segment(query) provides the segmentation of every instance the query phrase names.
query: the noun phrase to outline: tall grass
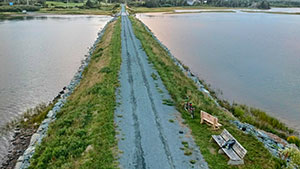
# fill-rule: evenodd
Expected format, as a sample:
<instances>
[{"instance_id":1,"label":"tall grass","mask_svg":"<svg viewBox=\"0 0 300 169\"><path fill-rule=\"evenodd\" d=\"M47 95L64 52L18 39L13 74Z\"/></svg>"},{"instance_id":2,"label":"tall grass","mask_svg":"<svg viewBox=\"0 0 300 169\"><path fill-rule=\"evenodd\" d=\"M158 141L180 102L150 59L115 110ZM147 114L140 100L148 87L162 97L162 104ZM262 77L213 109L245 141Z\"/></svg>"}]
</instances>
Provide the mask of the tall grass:
<instances>
[{"instance_id":1,"label":"tall grass","mask_svg":"<svg viewBox=\"0 0 300 169\"><path fill-rule=\"evenodd\" d=\"M37 128L45 118L47 114L53 107L56 102L57 101L52 101L54 102L48 104L44 103L41 103L34 107L35 108L30 108L25 111L21 116L9 122L2 127L0 129L0 136L5 134L13 129L18 126L22 128Z\"/></svg>"},{"instance_id":2,"label":"tall grass","mask_svg":"<svg viewBox=\"0 0 300 169\"><path fill-rule=\"evenodd\" d=\"M265 112L261 110L256 108L252 108L245 105L234 104L231 106L229 106L229 110L237 117L243 122L245 122L253 125L260 129L270 132L279 136L284 139L285 139L291 134L295 131L289 128L284 124L277 119L273 117L272 117Z\"/></svg>"}]
</instances>

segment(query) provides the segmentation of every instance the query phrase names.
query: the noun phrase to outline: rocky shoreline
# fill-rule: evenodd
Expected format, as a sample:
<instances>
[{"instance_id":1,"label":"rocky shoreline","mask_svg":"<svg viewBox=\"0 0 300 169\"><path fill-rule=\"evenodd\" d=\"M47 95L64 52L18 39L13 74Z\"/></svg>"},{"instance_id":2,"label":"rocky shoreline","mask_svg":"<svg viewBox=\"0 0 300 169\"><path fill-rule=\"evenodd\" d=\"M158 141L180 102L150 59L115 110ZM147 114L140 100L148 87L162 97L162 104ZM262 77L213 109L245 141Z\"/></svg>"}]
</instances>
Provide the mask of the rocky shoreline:
<instances>
[{"instance_id":1,"label":"rocky shoreline","mask_svg":"<svg viewBox=\"0 0 300 169\"><path fill-rule=\"evenodd\" d=\"M8 154L4 160L1 166L1 169L13 169L15 166L19 157L19 156L23 154L25 150L28 146L30 142L30 139L33 134L36 130L37 129L27 129L21 128L18 126L17 126L14 131L14 135L12 140L11 141L11 146L9 147Z\"/></svg>"},{"instance_id":2,"label":"rocky shoreline","mask_svg":"<svg viewBox=\"0 0 300 169\"><path fill-rule=\"evenodd\" d=\"M19 125L21 124L17 124L12 132L12 137L10 141L10 145L8 149L8 153L4 159L3 160L2 164L0 164L0 169L14 169L17 162L22 160L22 158L20 158L30 144L30 141L33 134L37 132L38 125L35 125L30 128L26 128ZM53 100L51 103L55 103L58 99L60 99L66 88L64 88Z\"/></svg>"}]
</instances>

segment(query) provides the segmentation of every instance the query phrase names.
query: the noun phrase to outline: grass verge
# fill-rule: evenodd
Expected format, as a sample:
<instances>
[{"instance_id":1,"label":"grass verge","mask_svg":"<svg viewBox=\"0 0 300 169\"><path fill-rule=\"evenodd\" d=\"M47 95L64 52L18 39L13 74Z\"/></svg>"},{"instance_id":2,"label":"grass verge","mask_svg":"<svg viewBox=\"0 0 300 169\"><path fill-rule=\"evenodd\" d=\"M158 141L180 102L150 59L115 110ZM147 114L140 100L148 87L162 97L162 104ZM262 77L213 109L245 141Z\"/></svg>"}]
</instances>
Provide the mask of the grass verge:
<instances>
[{"instance_id":1,"label":"grass verge","mask_svg":"<svg viewBox=\"0 0 300 169\"><path fill-rule=\"evenodd\" d=\"M254 11L242 10L242 12L253 13L260 13L273 14L277 14L292 15L300 15L300 12L281 12L267 11Z\"/></svg>"},{"instance_id":2,"label":"grass verge","mask_svg":"<svg viewBox=\"0 0 300 169\"><path fill-rule=\"evenodd\" d=\"M119 86L118 77L121 61L121 31L120 18L108 25L105 33L92 56L90 63L84 72L84 77L81 81L80 84L68 99L67 102L57 115L57 120L50 125L47 136L43 140L41 144L37 147L36 152L31 160L31 169L56 168L117 168L118 165L115 159L116 153L116 146L117 142L115 138L114 113L116 102L115 90ZM105 67L108 67L110 71L99 71Z\"/></svg>"},{"instance_id":3,"label":"grass verge","mask_svg":"<svg viewBox=\"0 0 300 169\"><path fill-rule=\"evenodd\" d=\"M42 13L57 14L64 14L81 15L111 15L113 14L112 10L108 10L94 9L87 9L71 8L62 9L56 8L43 8L38 12Z\"/></svg>"},{"instance_id":4,"label":"grass verge","mask_svg":"<svg viewBox=\"0 0 300 169\"><path fill-rule=\"evenodd\" d=\"M277 164L277 159L273 158L270 153L266 150L261 142L260 142L253 136L245 134L237 129L228 121L235 118L231 113L224 111L217 107L211 99L198 90L193 81L187 77L185 75L173 62L165 50L161 47L157 41L155 41L149 32L147 32L143 24L134 17L130 17L135 34L141 42L144 49L148 56L149 61L153 64L155 68L158 72L163 82L170 94L178 111L180 111L185 121L192 131L192 134L210 168L217 168L215 169L224 168L276 168ZM218 117L224 128L225 128L247 149L248 153L245 157L245 165L237 167L227 165L228 160L226 156L217 154L218 147L216 143L210 141L212 134L220 134L222 130L217 131L213 131L210 126L199 124L200 120L200 114L196 113L194 119L191 119L190 115L184 110L182 105L184 102L187 95L189 97L195 106L196 110L195 112L202 110L206 111Z\"/></svg>"}]
</instances>

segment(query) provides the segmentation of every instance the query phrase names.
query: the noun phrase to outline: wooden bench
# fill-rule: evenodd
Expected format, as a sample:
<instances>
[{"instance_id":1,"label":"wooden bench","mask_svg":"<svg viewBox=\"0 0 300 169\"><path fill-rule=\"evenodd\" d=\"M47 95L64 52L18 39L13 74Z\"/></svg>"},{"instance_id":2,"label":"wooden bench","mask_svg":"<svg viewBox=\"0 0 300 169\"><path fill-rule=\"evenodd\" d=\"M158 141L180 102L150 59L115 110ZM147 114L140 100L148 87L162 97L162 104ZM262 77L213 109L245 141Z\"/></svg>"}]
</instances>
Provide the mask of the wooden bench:
<instances>
[{"instance_id":1,"label":"wooden bench","mask_svg":"<svg viewBox=\"0 0 300 169\"><path fill-rule=\"evenodd\" d=\"M247 152L247 151L225 128L222 133L219 135L212 135L212 137L215 141L221 148L219 151L219 153L224 153L231 159L228 161L228 165L240 165L244 164L244 160L243 159ZM235 140L236 143L234 144L232 148L228 149L226 148L222 148L226 141L231 140L229 139Z\"/></svg>"},{"instance_id":2,"label":"wooden bench","mask_svg":"<svg viewBox=\"0 0 300 169\"><path fill-rule=\"evenodd\" d=\"M217 118L213 116L208 113L201 110L200 115L201 120L200 123L203 124L201 123L206 122L210 124L211 124L214 130L218 129L222 126L219 122L218 124L218 118Z\"/></svg>"}]
</instances>

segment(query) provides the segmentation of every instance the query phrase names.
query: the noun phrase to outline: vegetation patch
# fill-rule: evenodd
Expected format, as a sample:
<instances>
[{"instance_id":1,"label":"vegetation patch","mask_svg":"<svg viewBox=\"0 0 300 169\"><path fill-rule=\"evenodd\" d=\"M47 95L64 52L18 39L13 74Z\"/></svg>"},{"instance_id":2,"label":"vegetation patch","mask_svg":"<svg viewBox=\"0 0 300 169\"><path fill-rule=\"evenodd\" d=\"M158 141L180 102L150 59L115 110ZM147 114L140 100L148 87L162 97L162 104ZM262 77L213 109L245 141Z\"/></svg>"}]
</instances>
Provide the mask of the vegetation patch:
<instances>
[{"instance_id":1,"label":"vegetation patch","mask_svg":"<svg viewBox=\"0 0 300 169\"><path fill-rule=\"evenodd\" d=\"M294 144L300 148L300 139L296 136L289 136L287 139L287 140L289 143L293 143Z\"/></svg>"},{"instance_id":2,"label":"vegetation patch","mask_svg":"<svg viewBox=\"0 0 300 169\"><path fill-rule=\"evenodd\" d=\"M47 168L117 168L118 165L115 158L117 153L116 146L114 119L114 112L116 104L116 100L115 91L119 85L118 78L118 74L121 62L121 30L120 19L107 25L107 29L101 41L97 46L98 49L103 48L103 53L98 62L92 57L89 65L84 72L84 76L79 85L68 99L66 103L57 115L57 120L50 124L47 136L43 140L41 144L37 147L36 152L31 160L31 169L36 168L40 169ZM109 74L98 71L107 66L111 71ZM94 55L100 50L95 50Z\"/></svg>"},{"instance_id":3,"label":"vegetation patch","mask_svg":"<svg viewBox=\"0 0 300 169\"><path fill-rule=\"evenodd\" d=\"M135 34L140 41L151 62L159 74L163 82L170 94L178 111L179 111L191 130L196 143L199 147L204 158L207 162L210 168L237 168L232 166L227 165L228 158L226 156L213 153L210 150L211 148L218 149L218 145L214 142L210 142L211 135L221 133L222 129L216 131L212 130L210 126L203 124L199 124L200 120L200 113L195 113L195 117L193 120L188 113L184 111L182 104L187 96L188 96L195 107L195 112L199 112L203 110L217 117L222 125L239 141L248 152L245 157L245 165L238 167L241 168L275 168L278 160L272 157L268 150L263 147L265 146L253 136L245 134L228 121L236 118L230 113L216 106L213 100L198 90L198 89L192 80L185 76L183 72L175 65L168 54L145 28L143 24L133 17L130 17Z\"/></svg>"},{"instance_id":4,"label":"vegetation patch","mask_svg":"<svg viewBox=\"0 0 300 169\"><path fill-rule=\"evenodd\" d=\"M170 106L174 106L174 102L172 100L168 99L163 99L163 104Z\"/></svg>"},{"instance_id":5,"label":"vegetation patch","mask_svg":"<svg viewBox=\"0 0 300 169\"><path fill-rule=\"evenodd\" d=\"M154 73L152 73L151 76L154 80L157 80L158 78L156 74Z\"/></svg>"},{"instance_id":6,"label":"vegetation patch","mask_svg":"<svg viewBox=\"0 0 300 169\"><path fill-rule=\"evenodd\" d=\"M23 10L30 11L36 11L40 10L40 7L28 5L17 5L13 6L0 6L0 12L22 12Z\"/></svg>"},{"instance_id":7,"label":"vegetation patch","mask_svg":"<svg viewBox=\"0 0 300 169\"><path fill-rule=\"evenodd\" d=\"M233 104L228 108L234 115L240 119L240 121L248 123L253 125L260 129L270 132L279 136L284 139L287 139L287 136L295 132L284 124L277 119L268 115L267 113L259 109L253 108L247 107L249 106L243 105Z\"/></svg>"}]
</instances>

